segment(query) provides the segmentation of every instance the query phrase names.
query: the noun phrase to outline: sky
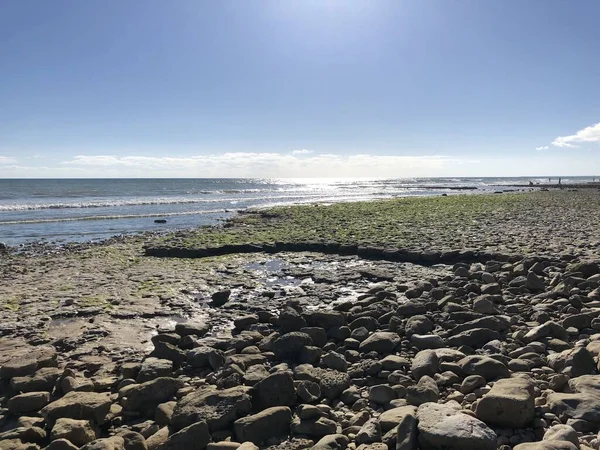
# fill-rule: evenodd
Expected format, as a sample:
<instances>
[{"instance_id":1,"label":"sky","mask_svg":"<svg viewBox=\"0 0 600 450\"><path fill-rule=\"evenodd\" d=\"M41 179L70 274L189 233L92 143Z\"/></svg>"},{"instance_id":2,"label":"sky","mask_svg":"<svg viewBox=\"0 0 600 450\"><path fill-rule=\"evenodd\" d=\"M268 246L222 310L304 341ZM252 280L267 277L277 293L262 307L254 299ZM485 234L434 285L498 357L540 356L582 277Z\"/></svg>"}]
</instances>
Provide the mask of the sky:
<instances>
[{"instance_id":1,"label":"sky","mask_svg":"<svg viewBox=\"0 0 600 450\"><path fill-rule=\"evenodd\" d=\"M374 177L600 175L600 3L596 0L247 0L144 0L5 0L0 3L0 178L45 177Z\"/></svg>"}]
</instances>

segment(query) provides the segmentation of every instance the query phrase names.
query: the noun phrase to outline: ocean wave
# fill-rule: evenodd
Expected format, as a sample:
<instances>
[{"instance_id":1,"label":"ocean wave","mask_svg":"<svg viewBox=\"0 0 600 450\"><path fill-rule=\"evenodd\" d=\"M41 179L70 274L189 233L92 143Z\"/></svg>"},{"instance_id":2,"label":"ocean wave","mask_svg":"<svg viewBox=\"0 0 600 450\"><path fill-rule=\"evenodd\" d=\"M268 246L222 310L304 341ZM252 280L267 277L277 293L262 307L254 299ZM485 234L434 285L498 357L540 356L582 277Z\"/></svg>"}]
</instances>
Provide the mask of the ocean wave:
<instances>
[{"instance_id":1,"label":"ocean wave","mask_svg":"<svg viewBox=\"0 0 600 450\"><path fill-rule=\"evenodd\" d=\"M0 221L0 225L40 224L43 223L66 222L91 221L96 220L114 220L125 219L148 218L159 218L179 216L206 214L213 214L234 212L233 210L221 209L215 210L200 210L180 212L175 212L160 214L133 214L111 215L102 215L75 217L64 217L35 219L24 219L5 221Z\"/></svg>"},{"instance_id":2,"label":"ocean wave","mask_svg":"<svg viewBox=\"0 0 600 450\"><path fill-rule=\"evenodd\" d=\"M16 204L0 204L0 212L41 210L62 209L108 208L113 207L140 206L165 205L186 204L219 203L228 203L246 201L253 201L271 198L276 199L283 199L287 198L291 199L302 198L309 196L317 196L320 194L303 194L301 195L292 195L241 197L197 198L186 198L182 197L162 198L146 198L124 199L114 200L110 199L96 200L81 202L32 203Z\"/></svg>"}]
</instances>

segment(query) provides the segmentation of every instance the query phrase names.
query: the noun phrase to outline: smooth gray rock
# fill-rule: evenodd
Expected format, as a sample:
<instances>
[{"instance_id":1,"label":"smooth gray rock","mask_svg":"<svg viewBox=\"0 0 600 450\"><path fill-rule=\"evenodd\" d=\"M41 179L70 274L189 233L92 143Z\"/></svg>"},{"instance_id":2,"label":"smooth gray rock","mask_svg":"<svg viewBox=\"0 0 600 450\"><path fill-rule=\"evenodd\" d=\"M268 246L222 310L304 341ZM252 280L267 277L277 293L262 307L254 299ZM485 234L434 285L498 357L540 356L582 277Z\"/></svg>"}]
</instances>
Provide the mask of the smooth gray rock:
<instances>
[{"instance_id":1,"label":"smooth gray rock","mask_svg":"<svg viewBox=\"0 0 600 450\"><path fill-rule=\"evenodd\" d=\"M478 355L469 355L457 362L457 364L465 375L480 375L488 381L490 381L501 378L506 378L510 376L510 371L503 363L490 357Z\"/></svg>"},{"instance_id":2,"label":"smooth gray rock","mask_svg":"<svg viewBox=\"0 0 600 450\"><path fill-rule=\"evenodd\" d=\"M414 379L418 381L422 377L426 375L432 377L439 371L439 360L435 351L431 350L422 350L415 355L411 365L411 373Z\"/></svg>"},{"instance_id":3,"label":"smooth gray rock","mask_svg":"<svg viewBox=\"0 0 600 450\"><path fill-rule=\"evenodd\" d=\"M81 420L90 420L94 421L98 424L103 424L110 409L111 403L109 394L90 392L81 392L71 391L61 398L45 406L40 412L43 417L48 420L53 422L62 417Z\"/></svg>"},{"instance_id":4,"label":"smooth gray rock","mask_svg":"<svg viewBox=\"0 0 600 450\"><path fill-rule=\"evenodd\" d=\"M205 421L199 421L182 429L179 431L169 436L165 443L160 448L160 450L178 450L182 449L191 450L204 450L211 439L208 426Z\"/></svg>"},{"instance_id":5,"label":"smooth gray rock","mask_svg":"<svg viewBox=\"0 0 600 450\"><path fill-rule=\"evenodd\" d=\"M476 417L484 422L495 426L509 428L525 428L532 422L535 417L535 399L534 390L535 386L532 381L524 378L506 378L497 381L489 392L480 399L475 410Z\"/></svg>"},{"instance_id":6,"label":"smooth gray rock","mask_svg":"<svg viewBox=\"0 0 600 450\"><path fill-rule=\"evenodd\" d=\"M244 417L234 422L234 432L237 439L240 442L250 441L257 445L270 438L282 436L287 436L289 433L292 416L290 408L284 406L280 406L266 409L256 414Z\"/></svg>"},{"instance_id":7,"label":"smooth gray rock","mask_svg":"<svg viewBox=\"0 0 600 450\"><path fill-rule=\"evenodd\" d=\"M426 375L421 377L416 385L409 386L406 391L406 399L410 405L418 406L430 402L437 402L439 398L439 390L437 384L431 377Z\"/></svg>"},{"instance_id":8,"label":"smooth gray rock","mask_svg":"<svg viewBox=\"0 0 600 450\"><path fill-rule=\"evenodd\" d=\"M176 430L181 429L199 421L205 421L211 432L223 429L229 427L234 421L250 412L252 406L250 395L250 388L243 386L240 386L222 390L217 390L210 388L204 389L200 389L187 395L176 403L171 420L171 424Z\"/></svg>"},{"instance_id":9,"label":"smooth gray rock","mask_svg":"<svg viewBox=\"0 0 600 450\"><path fill-rule=\"evenodd\" d=\"M486 424L475 418L456 410L449 406L435 403L425 403L419 407L417 414L419 435L418 439L421 450L497 450L497 436Z\"/></svg>"},{"instance_id":10,"label":"smooth gray rock","mask_svg":"<svg viewBox=\"0 0 600 450\"><path fill-rule=\"evenodd\" d=\"M556 373L562 373L571 377L578 377L583 375L594 374L596 371L596 364L591 353L584 347L576 347L576 348L565 350L559 353L552 354L548 356L548 364Z\"/></svg>"},{"instance_id":11,"label":"smooth gray rock","mask_svg":"<svg viewBox=\"0 0 600 450\"><path fill-rule=\"evenodd\" d=\"M563 424L558 424L549 428L545 433L543 437L543 441L567 441L579 447L579 439L577 431L572 428L571 426Z\"/></svg>"},{"instance_id":12,"label":"smooth gray rock","mask_svg":"<svg viewBox=\"0 0 600 450\"><path fill-rule=\"evenodd\" d=\"M400 337L397 333L389 332L385 332L375 332L360 344L359 351L365 353L373 351L381 354L392 353L401 341Z\"/></svg>"}]
</instances>

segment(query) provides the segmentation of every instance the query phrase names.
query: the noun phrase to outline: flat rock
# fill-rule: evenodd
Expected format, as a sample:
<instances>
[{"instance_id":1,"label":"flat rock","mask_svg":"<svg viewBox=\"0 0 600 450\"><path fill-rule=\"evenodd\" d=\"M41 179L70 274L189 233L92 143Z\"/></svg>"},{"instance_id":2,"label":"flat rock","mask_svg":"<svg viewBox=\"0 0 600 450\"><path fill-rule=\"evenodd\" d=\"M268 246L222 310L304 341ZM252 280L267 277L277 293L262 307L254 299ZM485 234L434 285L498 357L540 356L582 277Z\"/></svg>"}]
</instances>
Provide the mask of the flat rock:
<instances>
[{"instance_id":1,"label":"flat rock","mask_svg":"<svg viewBox=\"0 0 600 450\"><path fill-rule=\"evenodd\" d=\"M41 391L52 391L56 383L56 381L62 373L57 367L45 367L38 369L35 373L25 376L13 377L10 382L12 388L16 391L24 392Z\"/></svg>"},{"instance_id":2,"label":"flat rock","mask_svg":"<svg viewBox=\"0 0 600 450\"><path fill-rule=\"evenodd\" d=\"M386 433L403 422L404 418L408 415L416 417L417 408L413 406L405 406L391 409L384 412L379 416L379 422L381 427L382 433Z\"/></svg>"},{"instance_id":3,"label":"flat rock","mask_svg":"<svg viewBox=\"0 0 600 450\"><path fill-rule=\"evenodd\" d=\"M480 348L487 343L491 341L500 339L501 337L500 332L487 328L475 328L460 333L451 337L447 341L449 346L455 347L459 347L464 345L473 348Z\"/></svg>"},{"instance_id":4,"label":"flat rock","mask_svg":"<svg viewBox=\"0 0 600 450\"><path fill-rule=\"evenodd\" d=\"M458 365L465 375L480 375L488 381L491 381L500 378L506 378L510 376L510 371L503 363L490 357L478 355L470 355L458 361Z\"/></svg>"},{"instance_id":5,"label":"flat rock","mask_svg":"<svg viewBox=\"0 0 600 450\"><path fill-rule=\"evenodd\" d=\"M158 405L172 399L175 394L183 385L182 381L178 379L166 377L162 377L139 384L135 384L127 386L119 390L119 396L122 400L122 405L126 410L135 411L139 411L151 416L154 416L154 411Z\"/></svg>"},{"instance_id":6,"label":"flat rock","mask_svg":"<svg viewBox=\"0 0 600 450\"><path fill-rule=\"evenodd\" d=\"M203 421L199 421L186 427L175 433L169 436L165 443L160 446L160 450L178 450L182 449L191 450L204 450L209 442L211 438L207 424Z\"/></svg>"},{"instance_id":7,"label":"flat rock","mask_svg":"<svg viewBox=\"0 0 600 450\"><path fill-rule=\"evenodd\" d=\"M421 450L496 450L497 436L485 423L471 416L464 414L449 406L435 403L425 403L419 407L417 414L419 435L418 440Z\"/></svg>"},{"instance_id":8,"label":"flat rock","mask_svg":"<svg viewBox=\"0 0 600 450\"><path fill-rule=\"evenodd\" d=\"M526 333L523 339L526 343L538 341L544 338L549 337L556 338L564 341L568 341L569 336L567 332L564 327L553 321L549 321L532 329Z\"/></svg>"},{"instance_id":9,"label":"flat rock","mask_svg":"<svg viewBox=\"0 0 600 450\"><path fill-rule=\"evenodd\" d=\"M506 378L497 381L489 392L480 399L475 410L476 417L488 424L508 428L525 428L532 422L535 417L535 410L534 383L528 379L522 378Z\"/></svg>"},{"instance_id":10,"label":"flat rock","mask_svg":"<svg viewBox=\"0 0 600 450\"><path fill-rule=\"evenodd\" d=\"M349 442L349 438L342 434L331 434L321 438L312 448L312 450L345 450L347 447Z\"/></svg>"},{"instance_id":11,"label":"flat rock","mask_svg":"<svg viewBox=\"0 0 600 450\"><path fill-rule=\"evenodd\" d=\"M562 424L558 424L549 428L544 434L543 441L567 441L579 447L579 441L578 432L572 427L568 425Z\"/></svg>"},{"instance_id":12,"label":"flat rock","mask_svg":"<svg viewBox=\"0 0 600 450\"><path fill-rule=\"evenodd\" d=\"M556 415L566 421L567 418L574 419L581 419L596 424L600 424L600 395L587 391L576 393L553 393L548 396L547 403L550 410Z\"/></svg>"},{"instance_id":13,"label":"flat rock","mask_svg":"<svg viewBox=\"0 0 600 450\"><path fill-rule=\"evenodd\" d=\"M543 441L539 442L529 443L524 443L516 445L512 450L579 450L579 446L576 446L570 442L566 441Z\"/></svg>"},{"instance_id":14,"label":"flat rock","mask_svg":"<svg viewBox=\"0 0 600 450\"><path fill-rule=\"evenodd\" d=\"M385 332L375 332L360 344L359 351L364 352L369 352L374 351L381 354L392 353L401 341L400 337L397 333L389 332Z\"/></svg>"},{"instance_id":15,"label":"flat rock","mask_svg":"<svg viewBox=\"0 0 600 450\"><path fill-rule=\"evenodd\" d=\"M20 414L28 412L37 411L41 409L49 403L50 399L50 392L29 392L27 393L19 394L9 399L7 406L9 412L16 414Z\"/></svg>"},{"instance_id":16,"label":"flat rock","mask_svg":"<svg viewBox=\"0 0 600 450\"><path fill-rule=\"evenodd\" d=\"M252 406L250 396L250 388L245 386L240 386L222 390L216 390L211 388L205 389L200 389L195 392L189 394L178 401L174 409L171 421L172 426L176 429L181 429L199 421L205 421L212 432L226 428L236 420L249 412Z\"/></svg>"},{"instance_id":17,"label":"flat rock","mask_svg":"<svg viewBox=\"0 0 600 450\"><path fill-rule=\"evenodd\" d=\"M239 442L243 442L250 441L257 445L268 439L283 436L287 436L289 433L292 416L290 408L284 406L280 406L266 409L256 414L244 417L234 422L234 432L236 437Z\"/></svg>"},{"instance_id":18,"label":"flat rock","mask_svg":"<svg viewBox=\"0 0 600 450\"><path fill-rule=\"evenodd\" d=\"M61 398L45 406L40 412L42 416L48 420L53 422L62 417L81 420L90 420L94 421L98 424L103 424L111 406L110 396L108 394L91 392L81 392L71 391Z\"/></svg>"},{"instance_id":19,"label":"flat rock","mask_svg":"<svg viewBox=\"0 0 600 450\"><path fill-rule=\"evenodd\" d=\"M62 439L66 439L77 446L80 447L94 440L98 437L99 433L98 429L89 420L78 420L66 418L58 418L51 431L51 440Z\"/></svg>"}]
</instances>

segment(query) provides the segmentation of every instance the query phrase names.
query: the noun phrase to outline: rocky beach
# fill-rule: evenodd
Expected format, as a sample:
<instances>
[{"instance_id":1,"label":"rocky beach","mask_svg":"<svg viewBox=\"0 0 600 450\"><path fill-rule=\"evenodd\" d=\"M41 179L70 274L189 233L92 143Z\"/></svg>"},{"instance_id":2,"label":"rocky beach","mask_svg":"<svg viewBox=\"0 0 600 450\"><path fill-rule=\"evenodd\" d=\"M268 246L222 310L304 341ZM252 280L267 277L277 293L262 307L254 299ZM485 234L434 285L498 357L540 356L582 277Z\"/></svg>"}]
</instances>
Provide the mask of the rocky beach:
<instances>
[{"instance_id":1,"label":"rocky beach","mask_svg":"<svg viewBox=\"0 0 600 450\"><path fill-rule=\"evenodd\" d=\"M476 450L600 450L600 192L596 189L568 189L480 195L455 195L322 205L291 206L245 211L221 225L171 233L112 238L102 244L44 245L0 252L0 449L98 450L227 449Z\"/></svg>"}]
</instances>

